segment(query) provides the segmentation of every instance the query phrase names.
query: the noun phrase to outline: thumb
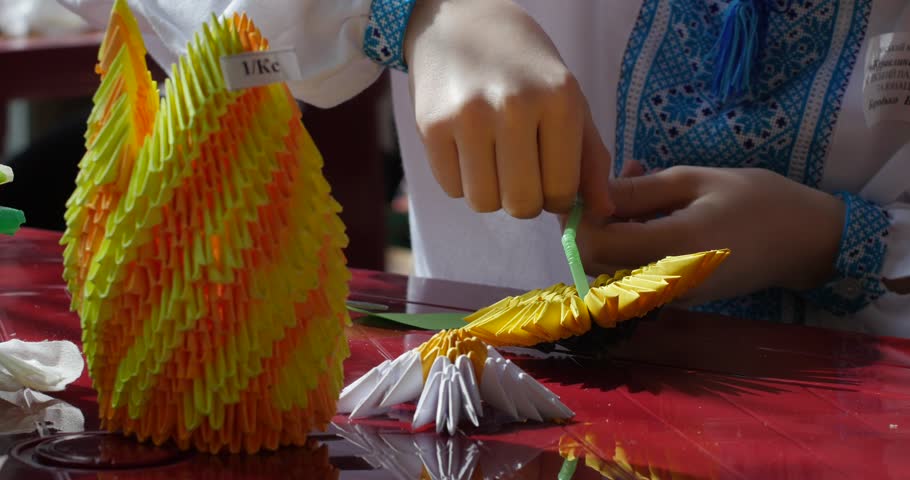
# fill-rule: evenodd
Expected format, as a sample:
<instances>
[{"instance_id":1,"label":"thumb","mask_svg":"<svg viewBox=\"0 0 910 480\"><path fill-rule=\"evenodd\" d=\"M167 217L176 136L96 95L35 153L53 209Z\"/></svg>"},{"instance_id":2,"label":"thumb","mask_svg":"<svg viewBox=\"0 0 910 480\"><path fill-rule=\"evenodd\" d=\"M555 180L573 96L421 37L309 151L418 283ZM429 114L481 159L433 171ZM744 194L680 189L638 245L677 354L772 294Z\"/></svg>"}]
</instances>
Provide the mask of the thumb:
<instances>
[{"instance_id":1,"label":"thumb","mask_svg":"<svg viewBox=\"0 0 910 480\"><path fill-rule=\"evenodd\" d=\"M595 216L605 217L612 215L615 207L610 194L610 173L612 165L612 157L604 144L589 112L588 111L584 128L579 189L587 210Z\"/></svg>"}]
</instances>

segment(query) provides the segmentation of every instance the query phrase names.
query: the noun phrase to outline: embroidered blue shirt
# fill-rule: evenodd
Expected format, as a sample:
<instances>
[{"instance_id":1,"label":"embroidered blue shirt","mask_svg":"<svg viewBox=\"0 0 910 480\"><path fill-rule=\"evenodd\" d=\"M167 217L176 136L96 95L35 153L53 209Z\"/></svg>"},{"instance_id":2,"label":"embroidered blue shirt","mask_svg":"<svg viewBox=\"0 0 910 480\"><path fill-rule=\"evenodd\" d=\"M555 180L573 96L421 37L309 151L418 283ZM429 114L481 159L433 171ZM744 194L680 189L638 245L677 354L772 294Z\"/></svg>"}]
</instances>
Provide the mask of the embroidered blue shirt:
<instances>
[{"instance_id":1,"label":"embroidered blue shirt","mask_svg":"<svg viewBox=\"0 0 910 480\"><path fill-rule=\"evenodd\" d=\"M722 167L756 167L769 169L809 186L817 187L822 177L826 157L844 93L864 38L872 0L774 0L768 15L766 37L756 65L757 71L751 93L735 102L725 103L710 94L715 48L729 0L644 0L623 59L618 96L615 168L617 175L626 159L636 159L649 170L683 164ZM779 320L802 312L789 292L770 290L747 297L701 306L699 310L716 311L740 317ZM879 238L884 227L879 221L872 230L849 227L844 232L859 237L845 240L843 244L863 243L866 234ZM879 271L881 258L866 257L864 270ZM839 268L856 271L858 267ZM868 301L875 294L862 297Z\"/></svg>"},{"instance_id":2,"label":"embroidered blue shirt","mask_svg":"<svg viewBox=\"0 0 910 480\"><path fill-rule=\"evenodd\" d=\"M371 4L370 15L367 27L365 31L363 52L377 64L404 71L408 71L403 52L406 29L416 0L373 0Z\"/></svg>"}]
</instances>

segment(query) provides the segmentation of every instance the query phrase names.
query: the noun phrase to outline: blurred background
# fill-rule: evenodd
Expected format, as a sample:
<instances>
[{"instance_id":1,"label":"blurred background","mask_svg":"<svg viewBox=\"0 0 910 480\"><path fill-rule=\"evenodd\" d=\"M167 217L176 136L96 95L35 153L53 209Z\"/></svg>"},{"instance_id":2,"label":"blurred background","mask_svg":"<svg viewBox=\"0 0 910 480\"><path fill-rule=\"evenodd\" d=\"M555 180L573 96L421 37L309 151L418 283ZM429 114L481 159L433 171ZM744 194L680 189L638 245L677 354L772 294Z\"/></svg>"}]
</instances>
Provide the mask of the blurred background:
<instances>
[{"instance_id":1,"label":"blurred background","mask_svg":"<svg viewBox=\"0 0 910 480\"><path fill-rule=\"evenodd\" d=\"M63 214L66 201L73 190L78 163L85 151L83 137L87 118L92 106L91 97L99 83L94 67L102 34L89 29L81 19L52 0L0 0L0 163L10 165L16 172L15 182L0 188L0 204L25 211L28 227L58 230L64 230ZM409 245L406 194L393 119L388 79L384 77L358 96L334 109L323 109L302 105L303 120L325 159L325 174L332 186L333 193L344 209L342 217L347 227L350 245L346 252L350 266L408 274L412 267ZM149 64L157 81L165 76L149 57Z\"/></svg>"}]
</instances>

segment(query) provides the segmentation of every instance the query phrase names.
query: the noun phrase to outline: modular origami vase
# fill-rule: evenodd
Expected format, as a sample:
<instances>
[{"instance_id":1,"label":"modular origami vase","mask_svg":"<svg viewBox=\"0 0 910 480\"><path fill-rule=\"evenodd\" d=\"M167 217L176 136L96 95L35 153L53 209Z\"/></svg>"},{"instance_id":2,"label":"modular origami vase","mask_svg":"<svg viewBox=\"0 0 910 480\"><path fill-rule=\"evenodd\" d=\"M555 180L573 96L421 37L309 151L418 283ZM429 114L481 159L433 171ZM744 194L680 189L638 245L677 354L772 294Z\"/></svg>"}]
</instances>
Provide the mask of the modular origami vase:
<instances>
[{"instance_id":1,"label":"modular origami vase","mask_svg":"<svg viewBox=\"0 0 910 480\"><path fill-rule=\"evenodd\" d=\"M269 45L246 16L212 20L198 32L166 83L162 101L145 63L145 50L136 21L123 0L117 0L95 67L101 79L86 132L86 151L66 214L64 276L72 297L72 308L81 316L84 348L104 427L159 444L172 440L180 447L207 451L254 452L286 445L305 445L309 431L325 428L333 415L343 380L342 363L349 353L343 329L349 320L344 304L349 276L342 250L347 242L337 205L321 172L322 159L301 122L298 106L284 83L229 92L218 61L223 56L267 50Z\"/></svg>"}]
</instances>

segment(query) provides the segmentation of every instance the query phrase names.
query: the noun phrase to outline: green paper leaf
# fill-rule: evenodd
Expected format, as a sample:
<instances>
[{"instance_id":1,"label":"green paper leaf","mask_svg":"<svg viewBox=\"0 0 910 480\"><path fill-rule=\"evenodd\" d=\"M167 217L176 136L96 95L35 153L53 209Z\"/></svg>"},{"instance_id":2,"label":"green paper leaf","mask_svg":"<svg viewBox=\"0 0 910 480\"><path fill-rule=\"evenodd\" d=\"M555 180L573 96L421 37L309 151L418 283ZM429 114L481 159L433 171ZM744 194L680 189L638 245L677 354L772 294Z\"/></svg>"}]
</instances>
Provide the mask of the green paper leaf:
<instances>
[{"instance_id":1,"label":"green paper leaf","mask_svg":"<svg viewBox=\"0 0 910 480\"><path fill-rule=\"evenodd\" d=\"M444 330L460 328L467 324L464 319L467 313L452 312L434 313L422 313L418 314L377 312L363 309L348 305L347 308L351 311L364 314L370 317L392 322L397 325L410 327L427 330Z\"/></svg>"},{"instance_id":2,"label":"green paper leaf","mask_svg":"<svg viewBox=\"0 0 910 480\"><path fill-rule=\"evenodd\" d=\"M22 211L6 207L0 207L0 234L13 235L25 221L25 217Z\"/></svg>"}]
</instances>

